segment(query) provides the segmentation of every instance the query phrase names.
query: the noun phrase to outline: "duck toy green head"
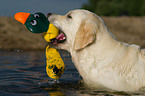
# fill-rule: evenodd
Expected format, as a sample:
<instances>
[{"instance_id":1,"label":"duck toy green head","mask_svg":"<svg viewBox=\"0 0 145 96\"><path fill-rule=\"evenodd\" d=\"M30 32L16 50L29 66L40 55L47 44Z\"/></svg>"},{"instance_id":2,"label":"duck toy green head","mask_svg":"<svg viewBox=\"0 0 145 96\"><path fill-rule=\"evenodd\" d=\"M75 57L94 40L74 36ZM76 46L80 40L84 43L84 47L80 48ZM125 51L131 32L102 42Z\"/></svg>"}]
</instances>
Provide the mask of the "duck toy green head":
<instances>
[{"instance_id":1,"label":"duck toy green head","mask_svg":"<svg viewBox=\"0 0 145 96\"><path fill-rule=\"evenodd\" d=\"M48 28L48 27L50 23L47 19L43 13L38 12L34 14L27 13L21 12L15 14L15 19L25 25L28 30L33 33L40 33L47 32Z\"/></svg>"},{"instance_id":2,"label":"duck toy green head","mask_svg":"<svg viewBox=\"0 0 145 96\"><path fill-rule=\"evenodd\" d=\"M24 25L25 25L28 30L33 33L42 33L44 34L44 38L47 42L51 42L52 39L53 41L53 39L58 37L59 35L59 37L65 37L64 34L60 34L59 30L52 24L51 24L43 13L39 12L32 14L23 12L19 12L15 14L14 18L18 21L22 23ZM65 39L66 38L64 38L63 42Z\"/></svg>"}]
</instances>

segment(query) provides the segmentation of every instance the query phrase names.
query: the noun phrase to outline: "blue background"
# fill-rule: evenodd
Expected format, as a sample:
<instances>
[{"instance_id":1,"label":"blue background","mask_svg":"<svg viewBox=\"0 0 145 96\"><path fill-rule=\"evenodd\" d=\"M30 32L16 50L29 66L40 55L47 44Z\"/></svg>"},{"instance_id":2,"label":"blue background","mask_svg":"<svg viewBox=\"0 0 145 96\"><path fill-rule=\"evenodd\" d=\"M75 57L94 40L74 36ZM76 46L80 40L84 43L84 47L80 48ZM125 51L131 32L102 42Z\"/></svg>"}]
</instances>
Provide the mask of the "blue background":
<instances>
[{"instance_id":1,"label":"blue background","mask_svg":"<svg viewBox=\"0 0 145 96\"><path fill-rule=\"evenodd\" d=\"M0 16L13 16L15 13L20 12L31 12L29 13L41 12L45 14L47 14L49 12L63 15L64 14L65 14L70 10L81 8L83 4L88 3L88 0L0 0Z\"/></svg>"}]
</instances>

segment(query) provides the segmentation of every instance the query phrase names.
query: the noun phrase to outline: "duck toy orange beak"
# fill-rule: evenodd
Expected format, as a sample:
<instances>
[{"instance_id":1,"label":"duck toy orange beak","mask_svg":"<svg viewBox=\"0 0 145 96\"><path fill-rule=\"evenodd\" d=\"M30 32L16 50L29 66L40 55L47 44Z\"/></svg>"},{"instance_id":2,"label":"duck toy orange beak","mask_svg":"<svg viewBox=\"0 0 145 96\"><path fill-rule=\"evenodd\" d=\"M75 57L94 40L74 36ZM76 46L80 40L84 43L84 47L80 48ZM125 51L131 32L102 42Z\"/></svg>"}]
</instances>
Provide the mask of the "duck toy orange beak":
<instances>
[{"instance_id":1,"label":"duck toy orange beak","mask_svg":"<svg viewBox=\"0 0 145 96\"><path fill-rule=\"evenodd\" d=\"M16 13L14 17L15 19L23 24L25 24L25 23L27 19L30 15L30 13L20 12L18 13Z\"/></svg>"}]
</instances>

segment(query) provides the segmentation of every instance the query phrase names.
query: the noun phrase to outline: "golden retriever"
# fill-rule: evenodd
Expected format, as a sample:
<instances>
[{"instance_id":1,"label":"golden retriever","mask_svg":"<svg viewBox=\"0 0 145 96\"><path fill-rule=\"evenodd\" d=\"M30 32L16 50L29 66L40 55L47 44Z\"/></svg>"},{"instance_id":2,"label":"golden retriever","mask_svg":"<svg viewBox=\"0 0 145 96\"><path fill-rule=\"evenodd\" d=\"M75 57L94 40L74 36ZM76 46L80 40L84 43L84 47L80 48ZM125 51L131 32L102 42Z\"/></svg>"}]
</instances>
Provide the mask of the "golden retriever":
<instances>
[{"instance_id":1,"label":"golden retriever","mask_svg":"<svg viewBox=\"0 0 145 96\"><path fill-rule=\"evenodd\" d=\"M141 50L139 46L135 45L131 45L117 41L113 35L109 31L104 22L100 17L93 13L86 10L80 10L82 9L77 10L74 10L69 12L65 15L48 14L48 20L53 24L60 30L64 32L66 39L66 41L62 43L55 45L57 48L66 50L71 53L72 59L76 67L83 79L85 84L90 87L93 88L98 88L100 87L107 88L119 91L137 91L144 88L145 86L145 50Z\"/></svg>"}]
</instances>

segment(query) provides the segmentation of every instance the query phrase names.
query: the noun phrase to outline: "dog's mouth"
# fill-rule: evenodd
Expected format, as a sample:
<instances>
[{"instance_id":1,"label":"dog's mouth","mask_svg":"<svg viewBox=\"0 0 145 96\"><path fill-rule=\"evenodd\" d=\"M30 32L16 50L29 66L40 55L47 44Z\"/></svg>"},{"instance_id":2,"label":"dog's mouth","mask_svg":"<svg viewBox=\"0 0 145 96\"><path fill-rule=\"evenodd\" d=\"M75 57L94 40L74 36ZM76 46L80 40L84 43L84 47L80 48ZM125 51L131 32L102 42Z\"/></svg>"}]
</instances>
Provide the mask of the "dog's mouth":
<instances>
[{"instance_id":1,"label":"dog's mouth","mask_svg":"<svg viewBox=\"0 0 145 96\"><path fill-rule=\"evenodd\" d=\"M54 45L56 45L60 43L64 43L66 40L66 36L63 31L59 30L59 34L56 38L52 39L51 38L51 43Z\"/></svg>"}]
</instances>

